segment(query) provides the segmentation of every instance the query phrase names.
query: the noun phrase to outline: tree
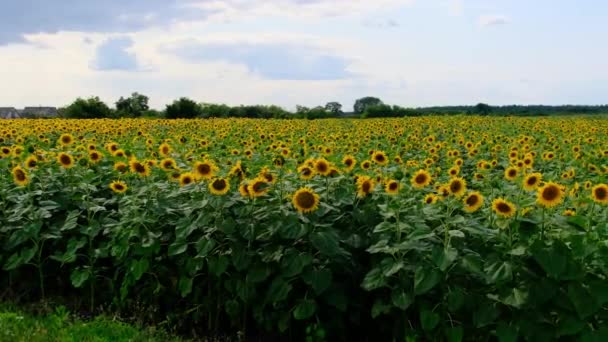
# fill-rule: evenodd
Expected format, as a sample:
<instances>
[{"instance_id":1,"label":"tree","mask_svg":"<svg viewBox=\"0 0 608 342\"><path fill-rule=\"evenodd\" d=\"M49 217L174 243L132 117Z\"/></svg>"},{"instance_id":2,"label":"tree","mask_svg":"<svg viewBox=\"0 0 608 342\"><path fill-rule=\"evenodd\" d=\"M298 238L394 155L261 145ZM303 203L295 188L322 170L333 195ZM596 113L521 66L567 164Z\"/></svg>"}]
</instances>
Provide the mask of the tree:
<instances>
[{"instance_id":1,"label":"tree","mask_svg":"<svg viewBox=\"0 0 608 342\"><path fill-rule=\"evenodd\" d=\"M202 115L203 111L200 105L193 101L187 98L183 97L178 100L176 100L171 104L166 106L165 113L165 117L170 119L183 118L194 118L198 117Z\"/></svg>"},{"instance_id":2,"label":"tree","mask_svg":"<svg viewBox=\"0 0 608 342\"><path fill-rule=\"evenodd\" d=\"M485 116L489 115L492 111L492 107L490 105L483 103L479 103L474 107L473 112L475 114Z\"/></svg>"},{"instance_id":3,"label":"tree","mask_svg":"<svg viewBox=\"0 0 608 342\"><path fill-rule=\"evenodd\" d=\"M77 98L73 103L68 106L62 111L62 115L68 118L81 118L86 119L101 118L105 118L112 117L113 113L111 109L102 101L97 97L91 97L87 99Z\"/></svg>"},{"instance_id":4,"label":"tree","mask_svg":"<svg viewBox=\"0 0 608 342\"><path fill-rule=\"evenodd\" d=\"M144 115L149 109L148 102L149 98L147 96L134 92L129 98L125 98L121 97L116 103L116 107L117 115L121 117L140 117Z\"/></svg>"},{"instance_id":5,"label":"tree","mask_svg":"<svg viewBox=\"0 0 608 342\"><path fill-rule=\"evenodd\" d=\"M328 102L325 106L325 110L329 112L334 116L339 116L342 112L342 105L338 102Z\"/></svg>"},{"instance_id":6,"label":"tree","mask_svg":"<svg viewBox=\"0 0 608 342\"><path fill-rule=\"evenodd\" d=\"M383 104L383 103L379 98L373 97L366 97L356 100L356 101L354 105L354 110L355 114L360 115L364 113L366 108L369 106L374 106Z\"/></svg>"},{"instance_id":7,"label":"tree","mask_svg":"<svg viewBox=\"0 0 608 342\"><path fill-rule=\"evenodd\" d=\"M230 115L230 107L224 104L223 104L202 103L204 104L201 104L202 116L206 118L213 117L218 117L222 118L229 117Z\"/></svg>"}]
</instances>

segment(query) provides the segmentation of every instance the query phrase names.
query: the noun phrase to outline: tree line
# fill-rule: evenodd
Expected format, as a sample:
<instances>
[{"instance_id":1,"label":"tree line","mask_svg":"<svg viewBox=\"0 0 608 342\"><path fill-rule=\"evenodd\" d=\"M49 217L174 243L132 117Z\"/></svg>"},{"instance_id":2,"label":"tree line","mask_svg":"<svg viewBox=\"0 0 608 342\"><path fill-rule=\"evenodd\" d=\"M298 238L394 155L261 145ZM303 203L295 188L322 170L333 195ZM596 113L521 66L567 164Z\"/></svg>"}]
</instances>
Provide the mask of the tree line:
<instances>
[{"instance_id":1,"label":"tree line","mask_svg":"<svg viewBox=\"0 0 608 342\"><path fill-rule=\"evenodd\" d=\"M519 116L577 115L600 114L608 113L608 105L589 106L585 105L564 105L560 106L526 105L493 106L482 103L471 106L443 106L408 108L384 103L380 98L370 96L361 98L355 101L352 111L344 111L342 105L338 102L329 102L324 106L308 107L297 105L295 111L289 111L275 105L250 105L230 106L225 104L203 103L198 103L191 99L183 97L168 104L162 111L151 109L148 104L149 98L136 92L127 97L120 97L111 108L98 97L79 98L67 106L59 109L59 116L67 118L120 118L127 117L134 118L143 117L176 119L181 118L293 118L316 119L338 117L350 117L367 118L421 116L426 115L493 115L504 116L508 115Z\"/></svg>"}]
</instances>

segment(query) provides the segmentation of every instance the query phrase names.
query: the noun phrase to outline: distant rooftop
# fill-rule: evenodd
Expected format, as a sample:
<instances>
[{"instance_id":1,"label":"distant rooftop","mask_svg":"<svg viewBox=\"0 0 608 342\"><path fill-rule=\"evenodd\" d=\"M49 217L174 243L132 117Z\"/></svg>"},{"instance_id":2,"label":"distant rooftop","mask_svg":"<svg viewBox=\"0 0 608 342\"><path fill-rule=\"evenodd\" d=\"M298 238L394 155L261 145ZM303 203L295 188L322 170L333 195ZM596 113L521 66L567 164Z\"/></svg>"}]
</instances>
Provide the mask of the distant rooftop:
<instances>
[{"instance_id":1,"label":"distant rooftop","mask_svg":"<svg viewBox=\"0 0 608 342\"><path fill-rule=\"evenodd\" d=\"M57 107L35 106L27 106L22 109L17 109L13 107L0 107L0 118L3 119L29 118L34 117L53 117L57 116L58 112Z\"/></svg>"}]
</instances>

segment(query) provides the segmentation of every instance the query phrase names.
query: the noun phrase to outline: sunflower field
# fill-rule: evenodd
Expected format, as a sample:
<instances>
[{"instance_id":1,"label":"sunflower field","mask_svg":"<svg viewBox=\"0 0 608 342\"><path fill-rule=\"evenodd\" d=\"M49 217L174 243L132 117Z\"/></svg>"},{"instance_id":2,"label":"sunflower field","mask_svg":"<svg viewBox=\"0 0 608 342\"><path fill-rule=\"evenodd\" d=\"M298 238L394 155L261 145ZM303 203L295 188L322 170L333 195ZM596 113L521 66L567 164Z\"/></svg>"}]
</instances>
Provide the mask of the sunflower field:
<instances>
[{"instance_id":1,"label":"sunflower field","mask_svg":"<svg viewBox=\"0 0 608 342\"><path fill-rule=\"evenodd\" d=\"M170 326L187 335L239 334L242 338L305 341L371 340L376 341L501 341L608 340L608 118L596 117L522 118L456 116L384 119L270 120L256 119L164 120L135 119L105 120L2 120L0 128L0 300L33 301L46 298L63 298L79 309L94 313L101 310L136 316L143 322Z\"/></svg>"}]
</instances>

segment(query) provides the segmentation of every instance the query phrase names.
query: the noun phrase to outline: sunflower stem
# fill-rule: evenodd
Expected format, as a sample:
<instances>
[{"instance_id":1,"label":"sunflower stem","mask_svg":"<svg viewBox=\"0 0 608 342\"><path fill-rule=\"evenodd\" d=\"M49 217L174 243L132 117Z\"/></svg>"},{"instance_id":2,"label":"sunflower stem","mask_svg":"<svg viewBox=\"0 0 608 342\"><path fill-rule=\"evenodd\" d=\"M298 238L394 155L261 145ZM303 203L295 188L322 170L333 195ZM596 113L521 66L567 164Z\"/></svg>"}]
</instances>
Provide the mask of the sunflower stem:
<instances>
[{"instance_id":1,"label":"sunflower stem","mask_svg":"<svg viewBox=\"0 0 608 342\"><path fill-rule=\"evenodd\" d=\"M545 240L544 239L544 235L545 223L545 213L546 209L544 206L542 210L541 227L541 239Z\"/></svg>"}]
</instances>

